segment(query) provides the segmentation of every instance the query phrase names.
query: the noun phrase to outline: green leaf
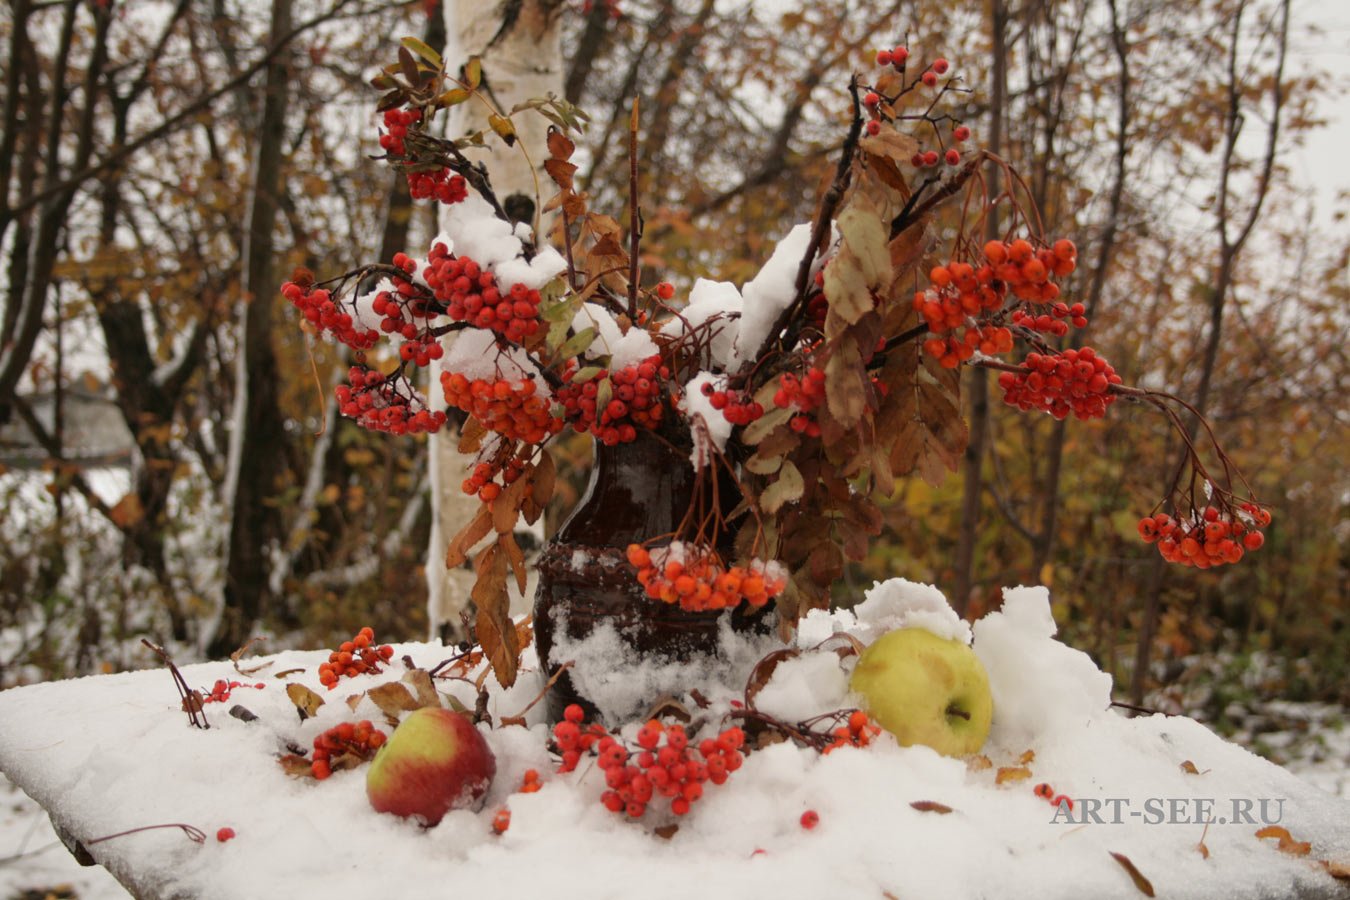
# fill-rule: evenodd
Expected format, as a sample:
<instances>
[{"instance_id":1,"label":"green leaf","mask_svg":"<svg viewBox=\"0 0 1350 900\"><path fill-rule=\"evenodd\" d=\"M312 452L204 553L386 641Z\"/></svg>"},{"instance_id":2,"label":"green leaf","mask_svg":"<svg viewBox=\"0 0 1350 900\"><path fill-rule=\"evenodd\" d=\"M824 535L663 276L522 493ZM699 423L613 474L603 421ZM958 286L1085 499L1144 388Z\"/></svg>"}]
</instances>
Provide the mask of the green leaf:
<instances>
[{"instance_id":1,"label":"green leaf","mask_svg":"<svg viewBox=\"0 0 1350 900\"><path fill-rule=\"evenodd\" d=\"M575 385L582 384L591 380L604 371L602 367L598 366L587 366L575 373L572 377L570 383Z\"/></svg>"},{"instance_id":2,"label":"green leaf","mask_svg":"<svg viewBox=\"0 0 1350 900\"><path fill-rule=\"evenodd\" d=\"M597 389L596 401L597 407L597 418L613 398L613 386L611 378L607 377L599 382Z\"/></svg>"},{"instance_id":3,"label":"green leaf","mask_svg":"<svg viewBox=\"0 0 1350 900\"><path fill-rule=\"evenodd\" d=\"M597 328L589 327L574 335L563 344L558 350L558 355L565 359L577 356L589 348L596 338L597 334Z\"/></svg>"},{"instance_id":4,"label":"green leaf","mask_svg":"<svg viewBox=\"0 0 1350 900\"><path fill-rule=\"evenodd\" d=\"M409 36L401 39L401 45L423 59L438 70L442 67L442 58L437 52L418 38Z\"/></svg>"}]
</instances>

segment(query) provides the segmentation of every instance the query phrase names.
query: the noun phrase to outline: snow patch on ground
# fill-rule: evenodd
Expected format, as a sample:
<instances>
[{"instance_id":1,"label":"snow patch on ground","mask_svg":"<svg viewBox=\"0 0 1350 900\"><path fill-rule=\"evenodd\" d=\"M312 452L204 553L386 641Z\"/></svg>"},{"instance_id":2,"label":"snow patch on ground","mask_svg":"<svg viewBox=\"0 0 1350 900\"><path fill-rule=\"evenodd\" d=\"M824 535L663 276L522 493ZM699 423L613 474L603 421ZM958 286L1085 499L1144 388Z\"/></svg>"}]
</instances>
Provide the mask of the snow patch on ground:
<instances>
[{"instance_id":1,"label":"snow patch on ground","mask_svg":"<svg viewBox=\"0 0 1350 900\"><path fill-rule=\"evenodd\" d=\"M973 647L990 671L997 704L986 769L881 737L866 749L839 749L825 756L788 742L757 748L724 786L710 788L668 841L602 808L603 774L591 763L561 777L553 772L541 706L529 711L525 724L487 731L500 771L482 810L457 810L431 831L369 810L362 771L340 772L322 783L289 779L274 761L288 741L306 745L332 724L376 715L367 699L350 709L344 699L401 675L401 666L324 691L315 672L327 651L280 652L257 678L268 686L236 697L259 717L247 724L212 703L209 731L188 727L166 671L156 670L40 685L0 693L0 768L84 840L149 823L188 822L212 834L222 825L236 829L234 841L196 845L171 829L147 832L92 847L100 861L153 894L209 898L316 897L377 890L386 896L413 895L443 883L466 895L598 898L687 896L692 879L707 896L861 897L1138 898L1137 888L1109 853L1125 854L1168 898L1334 896L1338 888L1313 862L1281 853L1250 824L1202 824L1195 804L1211 800L1217 817L1239 802L1279 801L1279 824L1312 845L1312 858L1350 862L1350 807L1184 717L1125 718L1106 708L1110 683L1083 656L1057 642L1044 590L1009 590L1004 609L975 624ZM570 649L610 664L623 661L645 688L669 686L696 717L690 728L721 729L744 689L747 672L773 639L740 637L726 632L727 658L677 673L621 656L609 634ZM811 618L798 643L799 657L781 663L756 700L761 711L798 720L847 702L841 693L850 664L828 646L811 651L820 634L870 633L860 614L843 611ZM541 682L531 650L517 685L502 691L488 678L493 721L519 713L537 694ZM1031 788L1040 781L1107 816L1104 821L1067 824ZM313 719L300 723L282 685L304 682L328 700ZM454 653L439 645L404 644L395 652L428 669ZM229 662L184 666L188 683L200 687L234 674ZM1178 802L1186 822L1150 824L1131 815L1159 802ZM439 690L472 707L476 671L437 682ZM617 709L632 709L635 683L594 683ZM1018 765L1031 750L1027 779L998 784L998 767ZM542 772L542 791L516 794L526 768ZM490 821L501 806L511 809L511 829L495 837ZM578 860L603 871L603 877L575 876ZM913 807L922 800L950 807L946 815ZM820 815L814 830L799 824L807 809ZM1203 834L1209 858L1195 849ZM1123 811L1113 823L1109 804Z\"/></svg>"}]
</instances>

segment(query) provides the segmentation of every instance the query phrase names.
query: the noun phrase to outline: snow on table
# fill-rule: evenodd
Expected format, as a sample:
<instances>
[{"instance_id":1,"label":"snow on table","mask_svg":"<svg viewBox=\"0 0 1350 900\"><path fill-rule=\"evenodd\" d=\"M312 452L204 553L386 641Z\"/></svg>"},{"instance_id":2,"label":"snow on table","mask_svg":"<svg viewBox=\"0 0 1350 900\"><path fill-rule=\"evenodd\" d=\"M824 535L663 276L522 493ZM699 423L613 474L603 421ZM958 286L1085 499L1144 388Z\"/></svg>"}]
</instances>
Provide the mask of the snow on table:
<instances>
[{"instance_id":1,"label":"snow on table","mask_svg":"<svg viewBox=\"0 0 1350 900\"><path fill-rule=\"evenodd\" d=\"M662 821L628 823L598 803L604 780L593 764L555 776L537 706L527 725L483 730L498 760L498 774L482 811L453 811L433 830L372 811L365 797L364 769L336 773L325 782L287 777L276 760L288 741L308 747L317 733L343 720L380 717L368 698L351 711L344 698L403 674L402 655L427 668L450 655L440 645L401 644L387 673L345 681L332 693L319 687L316 669L324 652L279 652L265 672L242 679L228 662L183 667L189 684L207 689L217 679L257 680L265 688L238 688L228 703L208 705L209 731L188 726L167 671L144 671L23 687L0 694L0 768L81 842L144 825L185 822L208 833L200 846L173 829L148 831L92 845L92 855L141 897L318 898L365 891L387 896L618 897L823 897L1026 898L1143 896L1113 852L1130 859L1162 898L1342 896L1347 892L1316 860L1350 863L1350 806L1182 717L1123 718L1108 709L1110 681L1083 655L1054 640L1047 595L1040 589L1009 590L1003 609L974 624L974 647L989 672L995 700L995 727L983 752L994 765L986 769L883 738L864 749L844 748L826 755L783 742L754 751L723 787L711 786L669 840L652 832ZM964 639L927 588L891 582L877 587L854 612L810 615L799 632L803 648L842 630L864 641L902 623ZM761 710L798 718L853 704L835 653L808 653L780 665L758 698ZM743 646L719 671L724 686L699 685L714 717L727 710L754 662ZM488 707L495 720L520 712L539 689L537 673L527 672L513 689L493 691ZM282 682L304 683L329 699L314 718L300 723ZM1284 853L1254 832L1276 817L1295 839L1313 844L1307 858ZM1031 789L1042 781L1075 800L1074 824ZM1030 778L998 785L998 768L1015 766L1030 749ZM515 793L529 767L545 774L542 791ZM495 836L492 817L503 805L511 810L510 830ZM1203 818L1229 818L1245 807L1255 822L1202 825ZM439 689L472 701L472 685L447 680ZM225 713L238 702L260 717L249 724ZM1102 822L1079 824L1094 800ZM920 800L944 805L951 813L916 809ZM229 826L238 836L217 843L216 829ZM812 830L800 824L808 809L820 816Z\"/></svg>"}]
</instances>

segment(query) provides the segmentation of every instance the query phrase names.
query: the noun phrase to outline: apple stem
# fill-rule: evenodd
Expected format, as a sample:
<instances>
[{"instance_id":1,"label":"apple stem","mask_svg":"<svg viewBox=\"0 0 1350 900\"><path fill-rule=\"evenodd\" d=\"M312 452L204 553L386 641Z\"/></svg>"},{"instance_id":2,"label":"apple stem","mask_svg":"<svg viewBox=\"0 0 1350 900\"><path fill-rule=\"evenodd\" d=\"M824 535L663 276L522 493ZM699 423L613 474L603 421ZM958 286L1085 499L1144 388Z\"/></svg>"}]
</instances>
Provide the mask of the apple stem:
<instances>
[{"instance_id":1,"label":"apple stem","mask_svg":"<svg viewBox=\"0 0 1350 900\"><path fill-rule=\"evenodd\" d=\"M951 716L956 716L970 721L971 716L969 712L958 709L954 704L948 706L945 711L946 715Z\"/></svg>"}]
</instances>

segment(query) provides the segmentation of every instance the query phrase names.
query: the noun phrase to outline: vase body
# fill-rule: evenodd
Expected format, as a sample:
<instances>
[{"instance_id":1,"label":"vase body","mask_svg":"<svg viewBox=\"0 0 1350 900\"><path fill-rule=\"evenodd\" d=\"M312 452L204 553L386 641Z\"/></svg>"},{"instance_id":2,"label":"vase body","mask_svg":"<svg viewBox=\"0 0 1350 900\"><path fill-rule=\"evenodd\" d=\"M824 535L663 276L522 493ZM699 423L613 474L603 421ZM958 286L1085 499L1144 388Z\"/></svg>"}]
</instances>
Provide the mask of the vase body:
<instances>
[{"instance_id":1,"label":"vase body","mask_svg":"<svg viewBox=\"0 0 1350 900\"><path fill-rule=\"evenodd\" d=\"M686 660L716 650L720 617L730 614L733 628L744 631L761 626L766 611L692 612L647 597L626 557L627 546L660 538L646 546L666 545L696 499L696 491L708 491L704 506L711 503L711 473L700 483L685 452L643 428L635 441L610 447L598 443L588 488L572 514L545 548L537 564L539 579L534 606L535 641L543 670L550 675L565 660L553 654L556 638L582 639L606 623L614 625L627 649L647 658ZM549 721L559 721L567 704L579 703L592 715L595 707L579 694L568 672L564 672L548 693ZM740 498L734 482L724 477L717 490L725 512ZM725 559L730 549L730 533L717 547Z\"/></svg>"}]
</instances>

